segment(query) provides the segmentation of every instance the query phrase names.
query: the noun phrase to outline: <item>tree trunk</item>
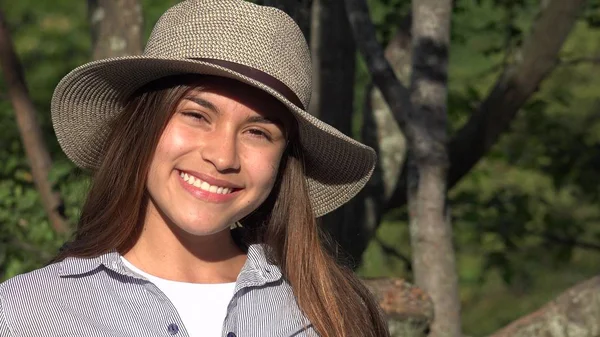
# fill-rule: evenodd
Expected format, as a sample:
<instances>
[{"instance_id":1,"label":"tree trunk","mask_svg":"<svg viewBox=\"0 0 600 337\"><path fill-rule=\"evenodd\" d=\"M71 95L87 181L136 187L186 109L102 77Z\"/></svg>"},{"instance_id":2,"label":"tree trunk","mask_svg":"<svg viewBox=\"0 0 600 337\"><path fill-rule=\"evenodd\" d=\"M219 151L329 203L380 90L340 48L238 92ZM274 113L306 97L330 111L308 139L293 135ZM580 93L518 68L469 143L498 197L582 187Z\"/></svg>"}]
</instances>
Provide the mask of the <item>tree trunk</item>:
<instances>
[{"instance_id":1,"label":"tree trunk","mask_svg":"<svg viewBox=\"0 0 600 337\"><path fill-rule=\"evenodd\" d=\"M355 63L355 56L356 51L345 10L344 3L336 0L313 0L311 22L311 39L310 44L313 69L312 81L313 87L309 109L310 113L336 128L348 136L352 134L352 124Z\"/></svg>"},{"instance_id":2,"label":"tree trunk","mask_svg":"<svg viewBox=\"0 0 600 337\"><path fill-rule=\"evenodd\" d=\"M350 252L351 256L358 266L364 252L380 223L384 208L395 187L396 181L403 166L406 156L406 141L380 91L370 83L365 89L365 98L363 110L363 121L361 133L362 142L374 148L378 156L378 163L371 178L364 189L346 208L352 210L355 214L344 225L349 233L355 233L348 239L341 238L340 244L345 251ZM395 75L409 83L411 59L410 17L407 17L400 26L396 34L385 49L385 58L392 64ZM406 269L411 269L409 261Z\"/></svg>"},{"instance_id":3,"label":"tree trunk","mask_svg":"<svg viewBox=\"0 0 600 337\"><path fill-rule=\"evenodd\" d=\"M313 75L313 89L309 108L309 112L347 135L351 136L352 132L353 99L354 95L355 54L356 50L345 11L344 2L335 0L313 0L312 5L310 46L312 55ZM370 238L372 234L359 227L362 222L358 220L365 216L361 207L356 207L360 202L360 196L344 206L326 215L322 219L323 225L334 238L338 242L345 248L344 253L349 254L354 261L359 261L362 253L366 247L365 238Z\"/></svg>"},{"instance_id":4,"label":"tree trunk","mask_svg":"<svg viewBox=\"0 0 600 337\"><path fill-rule=\"evenodd\" d=\"M451 165L448 174L448 190L461 180L499 139L500 135L507 131L510 124L520 109L537 90L542 82L552 71L558 63L560 51L586 1L582 0L549 0L541 4L540 14L532 27L531 33L526 39L519 58L519 62L510 66L498 79L492 90L478 108L473 113L466 124L459 130L450 142L448 151ZM406 204L407 175L404 171L386 208L387 209L395 208Z\"/></svg>"},{"instance_id":5,"label":"tree trunk","mask_svg":"<svg viewBox=\"0 0 600 337\"><path fill-rule=\"evenodd\" d=\"M452 5L452 0L413 0L412 7L413 22L412 26L413 68L411 79L411 98L412 108L408 115L406 133L409 146L408 181L408 200L413 266L415 284L427 292L433 300L435 311L435 318L431 327L431 337L461 337L460 300L458 290L458 280L454 250L452 240L452 231L446 211L446 176L448 165L448 159L446 151L447 135L447 71Z\"/></svg>"},{"instance_id":6,"label":"tree trunk","mask_svg":"<svg viewBox=\"0 0 600 337\"><path fill-rule=\"evenodd\" d=\"M40 126L37 120L35 108L30 98L20 62L16 54L3 13L0 10L0 60L10 99L14 110L20 134L32 172L34 183L40 195L44 209L54 230L60 233L66 233L68 228L65 216L62 212L63 204L58 192L53 191L52 185L48 179L48 174L52 165L51 158L45 144Z\"/></svg>"},{"instance_id":7,"label":"tree trunk","mask_svg":"<svg viewBox=\"0 0 600 337\"><path fill-rule=\"evenodd\" d=\"M573 287L564 292L554 300L533 313L525 316L493 334L489 337L600 337L600 276L596 276Z\"/></svg>"},{"instance_id":8,"label":"tree trunk","mask_svg":"<svg viewBox=\"0 0 600 337\"><path fill-rule=\"evenodd\" d=\"M372 114L376 129L376 144L366 143L378 150L379 165L382 173L383 187L383 203L380 208L382 212L396 186L406 158L406 140L381 92L376 86L368 91L367 99L370 103L371 111L364 110L364 116ZM389 43L385 50L385 57L391 66L397 78L405 85L409 85L412 65L411 28L412 16L407 16L400 24L396 33Z\"/></svg>"},{"instance_id":9,"label":"tree trunk","mask_svg":"<svg viewBox=\"0 0 600 337\"><path fill-rule=\"evenodd\" d=\"M88 12L91 29L93 48L92 56L94 60L115 57L141 54L143 49L142 34L143 22L141 5L138 0L88 0Z\"/></svg>"}]
</instances>

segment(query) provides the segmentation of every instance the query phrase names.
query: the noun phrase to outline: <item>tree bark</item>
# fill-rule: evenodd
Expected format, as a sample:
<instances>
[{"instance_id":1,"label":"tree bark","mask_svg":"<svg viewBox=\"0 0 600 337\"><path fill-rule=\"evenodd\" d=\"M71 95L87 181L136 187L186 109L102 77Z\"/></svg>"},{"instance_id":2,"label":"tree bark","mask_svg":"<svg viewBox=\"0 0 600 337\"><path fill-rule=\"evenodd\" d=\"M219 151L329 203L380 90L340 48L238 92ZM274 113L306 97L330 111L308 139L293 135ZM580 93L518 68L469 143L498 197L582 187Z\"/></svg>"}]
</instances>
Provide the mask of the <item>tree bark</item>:
<instances>
[{"instance_id":1,"label":"tree bark","mask_svg":"<svg viewBox=\"0 0 600 337\"><path fill-rule=\"evenodd\" d=\"M394 191L405 163L406 155L406 139L388 106L380 90L376 87L369 87L367 98L370 104L363 112L365 117L372 115L376 135L375 142L368 142L368 138L363 137L363 142L377 150L383 185L383 204L379 206L382 211ZM410 83L412 60L411 32L412 16L408 15L401 22L395 35L388 44L384 54L399 81L406 86ZM367 125L367 119L362 125Z\"/></svg>"},{"instance_id":2,"label":"tree bark","mask_svg":"<svg viewBox=\"0 0 600 337\"><path fill-rule=\"evenodd\" d=\"M92 56L94 60L107 58L141 54L143 49L142 34L142 7L138 0L88 0L88 13L91 30L93 49Z\"/></svg>"},{"instance_id":3,"label":"tree bark","mask_svg":"<svg viewBox=\"0 0 600 337\"><path fill-rule=\"evenodd\" d=\"M31 169L34 183L40 195L44 209L52 226L56 232L66 233L68 228L65 216L62 212L63 204L58 192L53 191L52 185L48 179L48 174L52 165L51 158L44 142L42 131L37 120L35 107L29 95L24 76L22 66L16 54L4 15L0 10L0 60L8 90L8 94L14 110L20 134Z\"/></svg>"},{"instance_id":4,"label":"tree bark","mask_svg":"<svg viewBox=\"0 0 600 337\"><path fill-rule=\"evenodd\" d=\"M538 89L543 80L547 77L559 62L559 53L561 48L572 29L575 22L586 1L582 0L549 0L541 9L540 14L533 26L530 34L524 44L517 63L509 67L498 79L492 90L466 123L456 134L450 142L448 151L451 165L448 174L448 190L458 183L490 149L507 129L519 110ZM403 171L392 197L385 208L390 209L406 204L407 176Z\"/></svg>"},{"instance_id":5,"label":"tree bark","mask_svg":"<svg viewBox=\"0 0 600 337\"><path fill-rule=\"evenodd\" d=\"M433 300L435 311L435 318L431 327L431 337L461 337L460 301L455 257L452 239L452 230L446 212L446 175L449 164L446 151L447 139L447 72L452 4L452 0L413 0L412 5L413 22L412 27L412 52L411 99L412 107L409 111L406 129L409 153L408 172L408 204L413 266L415 284L427 292Z\"/></svg>"},{"instance_id":6,"label":"tree bark","mask_svg":"<svg viewBox=\"0 0 600 337\"><path fill-rule=\"evenodd\" d=\"M573 287L564 292L555 299L538 310L517 320L506 327L494 333L489 337L600 337L600 276L596 276Z\"/></svg>"}]
</instances>

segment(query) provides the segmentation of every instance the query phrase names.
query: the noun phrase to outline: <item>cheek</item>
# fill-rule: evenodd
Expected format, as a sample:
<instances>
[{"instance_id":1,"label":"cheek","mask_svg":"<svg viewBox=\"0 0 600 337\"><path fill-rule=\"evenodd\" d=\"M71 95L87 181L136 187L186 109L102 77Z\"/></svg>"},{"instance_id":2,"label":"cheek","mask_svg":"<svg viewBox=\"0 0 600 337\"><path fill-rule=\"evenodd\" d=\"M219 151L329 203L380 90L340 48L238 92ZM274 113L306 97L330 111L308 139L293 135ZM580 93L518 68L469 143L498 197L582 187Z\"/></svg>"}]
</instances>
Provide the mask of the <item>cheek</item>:
<instances>
[{"instance_id":1,"label":"cheek","mask_svg":"<svg viewBox=\"0 0 600 337\"><path fill-rule=\"evenodd\" d=\"M282 155L280 152L263 152L261 153L247 156L246 161L246 167L252 179L256 184L265 189L263 193L269 194L276 180Z\"/></svg>"},{"instance_id":2,"label":"cheek","mask_svg":"<svg viewBox=\"0 0 600 337\"><path fill-rule=\"evenodd\" d=\"M190 143L186 142L184 136L181 131L174 127L169 123L160 138L151 161L148 174L147 187L151 189L158 186L166 179L168 179L174 167L175 167L177 158L186 151L185 145Z\"/></svg>"},{"instance_id":3,"label":"cheek","mask_svg":"<svg viewBox=\"0 0 600 337\"><path fill-rule=\"evenodd\" d=\"M168 163L170 160L174 159L186 151L186 147L193 143L189 140L190 136L185 134L185 130L178 128L170 123L162 134L157 146L154 157L153 162L156 161L159 165Z\"/></svg>"}]
</instances>

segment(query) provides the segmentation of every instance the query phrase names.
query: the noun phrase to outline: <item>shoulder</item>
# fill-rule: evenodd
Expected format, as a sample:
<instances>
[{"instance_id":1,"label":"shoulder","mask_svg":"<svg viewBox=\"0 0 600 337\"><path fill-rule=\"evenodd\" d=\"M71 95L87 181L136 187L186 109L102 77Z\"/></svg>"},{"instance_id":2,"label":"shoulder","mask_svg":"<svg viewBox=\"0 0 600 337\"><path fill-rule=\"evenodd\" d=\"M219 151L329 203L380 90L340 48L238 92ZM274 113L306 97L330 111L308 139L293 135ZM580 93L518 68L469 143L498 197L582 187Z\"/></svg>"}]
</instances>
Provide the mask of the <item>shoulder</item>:
<instances>
[{"instance_id":1,"label":"shoulder","mask_svg":"<svg viewBox=\"0 0 600 337\"><path fill-rule=\"evenodd\" d=\"M58 264L52 264L45 267L23 274L14 277L0 284L0 301L5 312L16 309L20 307L27 307L29 304L38 303L45 300L49 297L56 297L60 292L58 292L62 282L59 272L59 268Z\"/></svg>"},{"instance_id":2,"label":"shoulder","mask_svg":"<svg viewBox=\"0 0 600 337\"><path fill-rule=\"evenodd\" d=\"M58 272L59 268L58 264L51 264L47 266L24 274L15 276L0 284L0 299L2 299L4 304L9 303L18 298L18 299L22 300L26 297L37 297L46 293L54 285L60 281L60 277Z\"/></svg>"},{"instance_id":3,"label":"shoulder","mask_svg":"<svg viewBox=\"0 0 600 337\"><path fill-rule=\"evenodd\" d=\"M16 276L0 284L0 296L4 309L14 307L22 307L31 304L35 304L35 308L43 307L44 304L51 304L60 303L63 298L77 297L83 293L91 291L91 287L102 281L101 273L97 272L101 266L112 263L117 257L116 253L111 252L99 256L87 258L73 257L68 257L63 260L24 274Z\"/></svg>"},{"instance_id":4,"label":"shoulder","mask_svg":"<svg viewBox=\"0 0 600 337\"><path fill-rule=\"evenodd\" d=\"M0 336L12 336L11 332L15 325L16 319L21 320L30 318L35 321L35 312L39 312L44 309L44 304L53 301L56 296L61 293L57 288L60 278L58 274L58 267L55 263L42 268L38 269L28 273L16 276L0 284ZM38 308L41 310L32 310L32 308Z\"/></svg>"},{"instance_id":5,"label":"shoulder","mask_svg":"<svg viewBox=\"0 0 600 337\"><path fill-rule=\"evenodd\" d=\"M298 304L292 286L284 279L282 278L276 281L267 283L261 286L243 289L234 300L236 305L234 311L235 314L245 317L245 320L256 322L255 327L260 327L262 336L314 336L314 331L311 323L301 310Z\"/></svg>"}]
</instances>

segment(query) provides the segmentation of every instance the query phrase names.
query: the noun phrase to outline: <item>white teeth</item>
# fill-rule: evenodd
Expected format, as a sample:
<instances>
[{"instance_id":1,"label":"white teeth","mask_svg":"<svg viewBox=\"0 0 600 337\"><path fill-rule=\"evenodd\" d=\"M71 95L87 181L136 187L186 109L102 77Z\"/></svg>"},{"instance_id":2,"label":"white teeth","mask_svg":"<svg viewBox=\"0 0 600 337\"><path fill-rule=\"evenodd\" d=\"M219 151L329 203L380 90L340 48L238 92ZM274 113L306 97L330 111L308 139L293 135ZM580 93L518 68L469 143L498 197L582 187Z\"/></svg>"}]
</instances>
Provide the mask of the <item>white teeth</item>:
<instances>
[{"instance_id":1,"label":"white teeth","mask_svg":"<svg viewBox=\"0 0 600 337\"><path fill-rule=\"evenodd\" d=\"M232 189L228 188L211 185L193 176L183 172L180 172L180 175L184 181L185 181L189 184L202 189L209 192L219 194L226 194L231 193Z\"/></svg>"}]
</instances>

